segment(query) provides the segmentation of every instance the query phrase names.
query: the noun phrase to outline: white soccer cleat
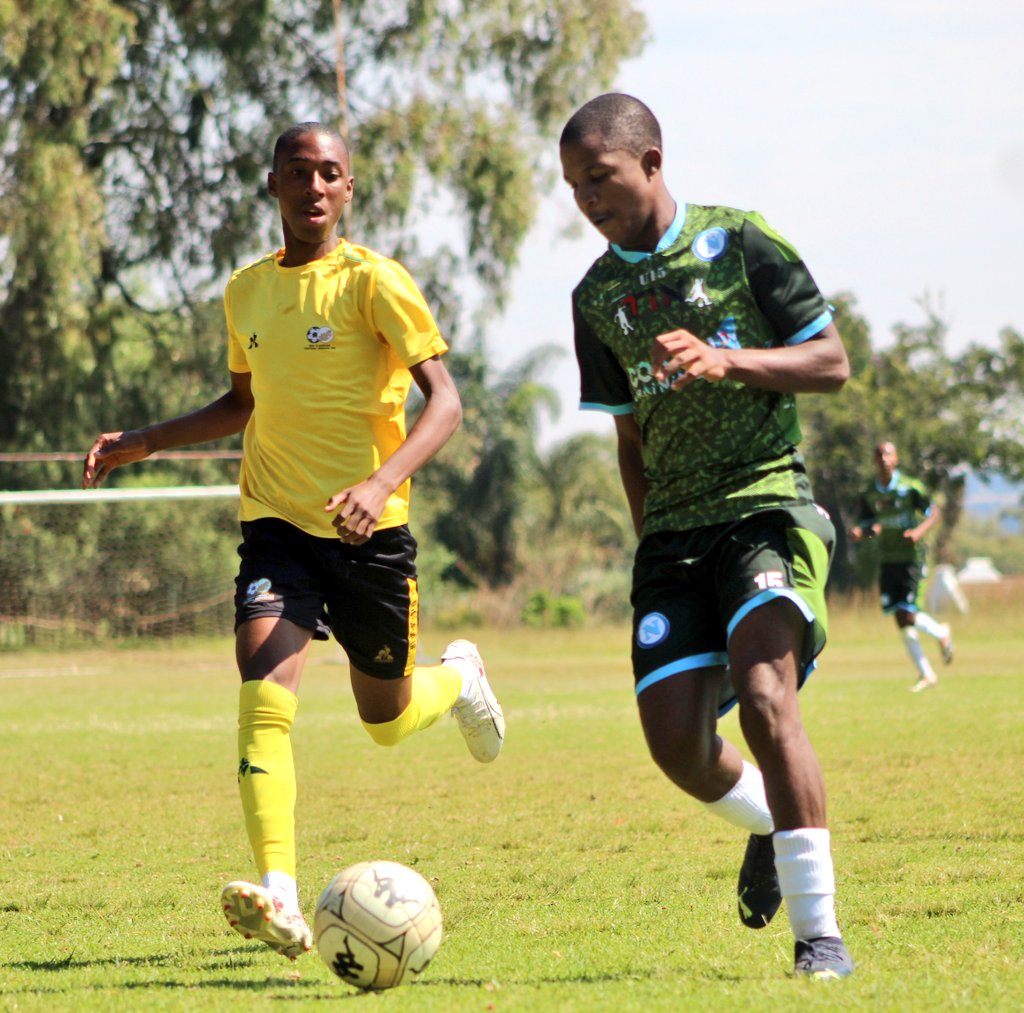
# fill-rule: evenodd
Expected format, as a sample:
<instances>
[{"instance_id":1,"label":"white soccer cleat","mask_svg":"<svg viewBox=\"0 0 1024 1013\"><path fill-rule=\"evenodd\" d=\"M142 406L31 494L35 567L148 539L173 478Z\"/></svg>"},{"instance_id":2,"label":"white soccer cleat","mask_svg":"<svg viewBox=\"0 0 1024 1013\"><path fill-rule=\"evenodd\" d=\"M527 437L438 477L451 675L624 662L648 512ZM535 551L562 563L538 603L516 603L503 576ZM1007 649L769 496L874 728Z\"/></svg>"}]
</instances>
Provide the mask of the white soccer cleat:
<instances>
[{"instance_id":1,"label":"white soccer cleat","mask_svg":"<svg viewBox=\"0 0 1024 1013\"><path fill-rule=\"evenodd\" d=\"M222 908L229 925L247 939L258 939L291 960L312 949L312 934L302 914L296 910L289 911L282 900L264 887L244 881L233 881L224 888L221 895Z\"/></svg>"},{"instance_id":2,"label":"white soccer cleat","mask_svg":"<svg viewBox=\"0 0 1024 1013\"><path fill-rule=\"evenodd\" d=\"M502 709L488 683L481 657L476 645L467 640L459 639L448 645L441 657L443 663L452 664L465 673L468 667L468 679L464 680L465 688L451 710L458 722L462 734L473 757L484 764L496 759L501 750L505 734L505 722Z\"/></svg>"},{"instance_id":3,"label":"white soccer cleat","mask_svg":"<svg viewBox=\"0 0 1024 1013\"><path fill-rule=\"evenodd\" d=\"M938 680L934 677L929 678L922 675L911 688L911 692L918 693L922 691L935 686Z\"/></svg>"},{"instance_id":4,"label":"white soccer cleat","mask_svg":"<svg viewBox=\"0 0 1024 1013\"><path fill-rule=\"evenodd\" d=\"M946 634L940 641L940 647L944 663L947 665L951 664L954 658L954 644L951 629L947 623L946 628Z\"/></svg>"}]
</instances>

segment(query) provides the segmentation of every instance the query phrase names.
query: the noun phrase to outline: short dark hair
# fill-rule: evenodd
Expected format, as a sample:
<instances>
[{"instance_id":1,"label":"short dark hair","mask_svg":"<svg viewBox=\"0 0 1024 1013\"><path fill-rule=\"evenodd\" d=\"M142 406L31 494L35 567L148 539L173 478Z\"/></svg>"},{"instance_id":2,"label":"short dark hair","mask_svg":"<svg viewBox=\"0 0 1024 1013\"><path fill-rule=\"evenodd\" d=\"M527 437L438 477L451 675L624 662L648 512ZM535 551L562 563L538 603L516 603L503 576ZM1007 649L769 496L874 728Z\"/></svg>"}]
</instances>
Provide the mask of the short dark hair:
<instances>
[{"instance_id":1,"label":"short dark hair","mask_svg":"<svg viewBox=\"0 0 1024 1013\"><path fill-rule=\"evenodd\" d=\"M340 143L345 151L346 157L351 157L348 145L341 133L333 127L316 121L306 121L292 126L279 135L274 145L272 164L275 172L280 161L290 152L299 137L312 133L327 137Z\"/></svg>"},{"instance_id":2,"label":"short dark hair","mask_svg":"<svg viewBox=\"0 0 1024 1013\"><path fill-rule=\"evenodd\" d=\"M652 111L642 102L634 97L623 93L607 93L590 100L577 110L565 125L560 138L560 145L576 143L591 135L602 135L607 150L625 150L638 157L651 148L662 149L662 138L660 126Z\"/></svg>"}]
</instances>

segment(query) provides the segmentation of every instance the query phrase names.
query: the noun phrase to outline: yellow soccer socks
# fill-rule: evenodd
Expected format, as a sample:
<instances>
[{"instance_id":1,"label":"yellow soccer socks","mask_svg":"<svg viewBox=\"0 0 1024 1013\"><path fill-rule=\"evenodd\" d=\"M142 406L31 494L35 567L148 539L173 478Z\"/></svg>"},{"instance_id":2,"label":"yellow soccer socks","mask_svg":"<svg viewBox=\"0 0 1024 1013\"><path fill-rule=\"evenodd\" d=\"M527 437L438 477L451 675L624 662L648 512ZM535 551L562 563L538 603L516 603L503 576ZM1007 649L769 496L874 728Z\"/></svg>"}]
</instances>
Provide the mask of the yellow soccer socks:
<instances>
[{"instance_id":1,"label":"yellow soccer socks","mask_svg":"<svg viewBox=\"0 0 1024 1013\"><path fill-rule=\"evenodd\" d=\"M364 727L376 744L393 747L414 732L427 728L443 715L449 712L462 691L463 677L454 666L443 664L436 666L416 666L412 673L412 699L403 713L389 722L375 723L362 722Z\"/></svg>"},{"instance_id":2,"label":"yellow soccer socks","mask_svg":"<svg viewBox=\"0 0 1024 1013\"><path fill-rule=\"evenodd\" d=\"M296 783L290 734L298 703L297 696L274 682L259 680L242 682L239 699L238 740L239 763L238 780L246 827L257 867L262 878L272 871L296 877L295 819Z\"/></svg>"}]
</instances>

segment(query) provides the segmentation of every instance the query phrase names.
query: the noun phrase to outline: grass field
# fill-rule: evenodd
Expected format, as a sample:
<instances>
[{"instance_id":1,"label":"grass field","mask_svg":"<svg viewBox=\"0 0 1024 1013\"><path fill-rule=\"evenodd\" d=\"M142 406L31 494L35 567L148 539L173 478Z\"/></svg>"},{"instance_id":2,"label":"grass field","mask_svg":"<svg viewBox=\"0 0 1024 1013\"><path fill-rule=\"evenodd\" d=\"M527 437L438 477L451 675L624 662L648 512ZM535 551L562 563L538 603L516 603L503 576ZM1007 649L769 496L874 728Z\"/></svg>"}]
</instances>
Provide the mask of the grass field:
<instances>
[{"instance_id":1,"label":"grass field","mask_svg":"<svg viewBox=\"0 0 1024 1013\"><path fill-rule=\"evenodd\" d=\"M901 1010L1024 1008L1024 598L982 600L958 625L958 657L935 690L912 696L913 672L892 626L872 609L842 611L833 618L833 641L802 697L803 713L827 776L841 924L858 969L849 981L822 983L791 979L792 943L784 913L760 933L742 928L735 914L735 879L745 839L670 787L648 758L637 724L623 630L476 632L508 718L507 749L491 768L473 764L449 721L389 752L374 746L360 727L337 650L322 645L307 670L294 738L299 780L300 885L307 914L335 870L371 856L413 864L434 883L445 914L446 941L419 983L388 993L367 996L345 987L312 953L292 964L229 931L216 905L224 881L253 875L235 783L236 680L229 641L166 648L0 655L0 1010L260 1010L345 1008L399 1011ZM445 637L427 629L422 650L439 655ZM722 731L736 738L737 720L730 714Z\"/></svg>"}]
</instances>

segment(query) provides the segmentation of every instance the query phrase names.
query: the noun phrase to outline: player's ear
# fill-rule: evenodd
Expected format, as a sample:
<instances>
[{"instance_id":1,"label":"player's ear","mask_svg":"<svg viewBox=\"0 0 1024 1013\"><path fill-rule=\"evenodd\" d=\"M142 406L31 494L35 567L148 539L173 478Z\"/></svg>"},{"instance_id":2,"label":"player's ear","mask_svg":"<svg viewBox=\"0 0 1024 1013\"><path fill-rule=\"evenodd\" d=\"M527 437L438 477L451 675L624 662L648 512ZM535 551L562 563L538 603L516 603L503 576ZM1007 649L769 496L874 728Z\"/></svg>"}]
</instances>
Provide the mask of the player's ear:
<instances>
[{"instance_id":1,"label":"player's ear","mask_svg":"<svg viewBox=\"0 0 1024 1013\"><path fill-rule=\"evenodd\" d=\"M641 164L645 173L649 178L661 171L663 158L663 152L658 148L648 148L641 157Z\"/></svg>"},{"instance_id":2,"label":"player's ear","mask_svg":"<svg viewBox=\"0 0 1024 1013\"><path fill-rule=\"evenodd\" d=\"M278 195L277 190L276 175L272 172L268 172L267 179L267 189L270 196L276 198Z\"/></svg>"}]
</instances>

